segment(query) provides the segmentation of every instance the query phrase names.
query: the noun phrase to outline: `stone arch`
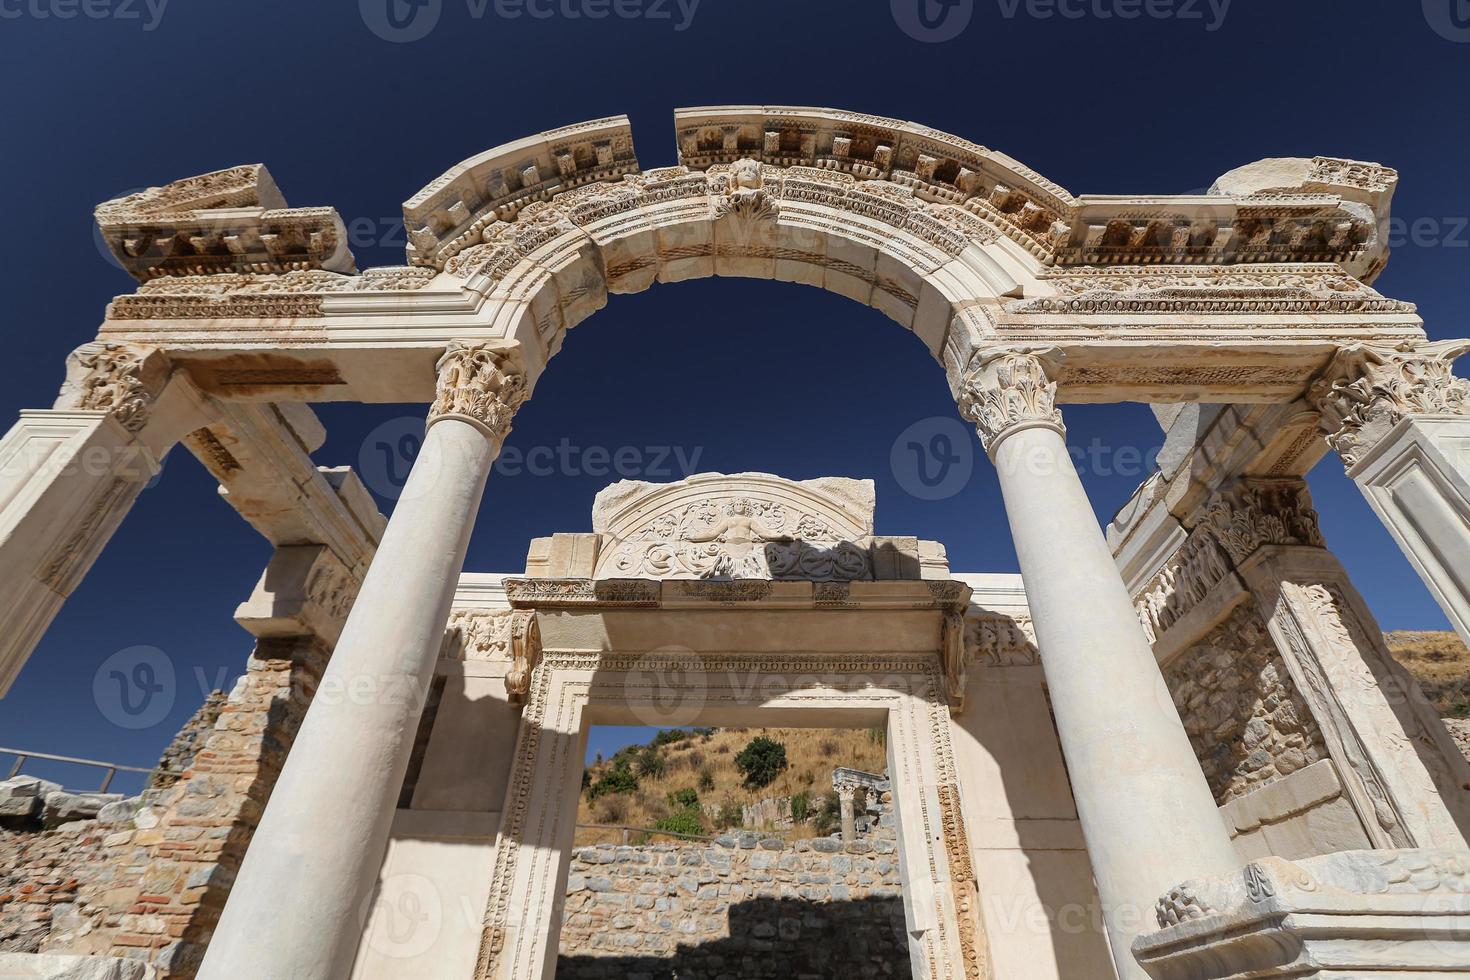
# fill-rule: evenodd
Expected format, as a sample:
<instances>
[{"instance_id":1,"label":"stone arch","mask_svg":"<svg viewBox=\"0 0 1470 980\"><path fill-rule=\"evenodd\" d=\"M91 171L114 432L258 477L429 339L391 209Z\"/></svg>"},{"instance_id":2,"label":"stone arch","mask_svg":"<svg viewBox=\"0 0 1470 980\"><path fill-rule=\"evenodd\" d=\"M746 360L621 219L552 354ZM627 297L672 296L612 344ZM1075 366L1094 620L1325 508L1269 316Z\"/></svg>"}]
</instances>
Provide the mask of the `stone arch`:
<instances>
[{"instance_id":1,"label":"stone arch","mask_svg":"<svg viewBox=\"0 0 1470 980\"><path fill-rule=\"evenodd\" d=\"M450 274L492 306L491 322L547 359L558 350L566 331L606 303L608 294L640 292L656 283L716 276L754 277L814 285L872 306L916 334L940 362L964 364L973 348L992 332L993 312L1042 272L1060 235L1071 233L1063 217L1077 202L1069 193L1004 156L939 131L880 117L818 109L734 107L678 111L680 165L644 171L639 167L625 116L593 121L509 143L462 161L404 204L410 263Z\"/></svg>"}]
</instances>

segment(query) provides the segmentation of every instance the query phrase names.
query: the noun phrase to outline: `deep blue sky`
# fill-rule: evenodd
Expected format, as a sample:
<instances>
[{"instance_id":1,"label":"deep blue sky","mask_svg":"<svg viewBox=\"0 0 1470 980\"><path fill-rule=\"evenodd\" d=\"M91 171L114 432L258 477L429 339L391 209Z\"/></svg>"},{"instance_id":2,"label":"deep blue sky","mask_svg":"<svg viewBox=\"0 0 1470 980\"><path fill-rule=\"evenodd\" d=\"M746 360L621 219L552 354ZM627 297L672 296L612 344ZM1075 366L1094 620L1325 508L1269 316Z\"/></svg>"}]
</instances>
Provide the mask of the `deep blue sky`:
<instances>
[{"instance_id":1,"label":"deep blue sky","mask_svg":"<svg viewBox=\"0 0 1470 980\"><path fill-rule=\"evenodd\" d=\"M1009 0L976 0L968 28L947 43L921 43L903 32L887 0L702 0L685 30L676 0L659 5L672 19L553 19L472 17L466 0L445 0L437 28L417 43L388 43L371 32L356 2L172 0L159 19L139 0L89 0L120 17L59 19L71 0L0 0L0 79L6 98L0 180L9 233L0 238L6 288L3 416L52 403L67 352L92 338L106 301L132 282L100 255L90 223L94 204L125 191L239 163L266 162L292 205L334 205L370 244L355 247L360 267L402 262L399 204L457 160L507 140L577 120L629 113L644 167L674 163L673 108L733 102L828 105L912 119L1007 152L1077 193L1196 192L1227 169L1264 156L1329 154L1385 162L1403 173L1394 211L1421 232L1398 248L1378 288L1421 305L1431 336L1463 335L1470 210L1464 115L1470 56L1449 7L1470 18L1464 0L1235 0L1218 26L1207 0L1189 4L1202 19L1035 18ZM925 502L903 491L889 460L896 437L916 421L956 417L939 369L916 340L874 311L806 286L709 279L620 298L575 332L517 421L511 448L679 446L705 470L761 469L799 478L838 474L877 479L879 531L942 539L957 570L1006 571L1016 568L994 478L983 459L961 493ZM188 453L176 452L57 621L0 709L0 744L149 765L207 688L234 679L251 645L232 619L271 550L216 494L214 484ZM1332 458L1311 477L1327 534L1386 628L1442 628L1445 619ZM530 536L588 528L591 499L609 476L493 476L468 559L471 570L519 570ZM176 670L171 711L141 731L112 725L92 694L102 661L135 644L159 648ZM1146 406L1067 409L1072 444L1150 451L1161 439ZM332 434L318 461L355 464L376 452L367 435L382 422L422 416L423 406L327 406L320 411ZM1083 471L1099 517L1107 520L1142 478ZM363 0L378 19L385 0Z\"/></svg>"}]
</instances>

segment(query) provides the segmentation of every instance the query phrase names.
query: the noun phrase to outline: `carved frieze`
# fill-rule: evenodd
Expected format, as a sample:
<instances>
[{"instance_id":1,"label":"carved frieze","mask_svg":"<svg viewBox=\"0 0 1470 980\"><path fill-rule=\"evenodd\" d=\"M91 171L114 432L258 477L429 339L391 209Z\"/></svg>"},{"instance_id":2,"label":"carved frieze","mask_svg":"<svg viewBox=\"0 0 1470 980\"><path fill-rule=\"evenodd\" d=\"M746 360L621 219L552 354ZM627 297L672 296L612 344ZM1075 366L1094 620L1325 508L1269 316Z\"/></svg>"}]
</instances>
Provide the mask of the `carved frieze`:
<instances>
[{"instance_id":1,"label":"carved frieze","mask_svg":"<svg viewBox=\"0 0 1470 980\"><path fill-rule=\"evenodd\" d=\"M516 348L496 345L452 342L437 364L438 375L435 400L429 412L429 424L448 417L471 421L479 425L499 444L508 436L516 412L529 396L527 381Z\"/></svg>"},{"instance_id":2,"label":"carved frieze","mask_svg":"<svg viewBox=\"0 0 1470 980\"><path fill-rule=\"evenodd\" d=\"M1056 361L1054 352L1046 350L1002 349L984 352L974 361L957 388L961 414L976 425L982 442L990 452L1005 435L1021 426L1044 425L1063 432L1062 416L1056 405L1056 383L1052 375Z\"/></svg>"},{"instance_id":3,"label":"carved frieze","mask_svg":"<svg viewBox=\"0 0 1470 980\"><path fill-rule=\"evenodd\" d=\"M328 293L409 291L421 289L433 279L435 270L412 267L380 267L366 270L359 276L321 270L294 271L276 274L227 273L162 277L143 283L135 293L114 298L108 315L115 320L240 318L279 319L323 316L323 296Z\"/></svg>"},{"instance_id":4,"label":"carved frieze","mask_svg":"<svg viewBox=\"0 0 1470 980\"><path fill-rule=\"evenodd\" d=\"M1070 269L1042 280L1058 295L1011 302L1006 308L1012 313L1105 315L1123 313L1413 313L1415 305L1387 298L1334 266L1317 269L1298 265L1266 266L1244 268L1178 267L1169 269L1113 267Z\"/></svg>"},{"instance_id":5,"label":"carved frieze","mask_svg":"<svg viewBox=\"0 0 1470 980\"><path fill-rule=\"evenodd\" d=\"M964 619L966 657L969 661L988 667L1034 666L1041 663L1033 625L1029 616L1021 615L1012 617L995 614L973 614Z\"/></svg>"},{"instance_id":6,"label":"carved frieze","mask_svg":"<svg viewBox=\"0 0 1470 980\"><path fill-rule=\"evenodd\" d=\"M1453 361L1470 349L1470 341L1445 341L1391 349L1358 344L1343 348L1308 393L1319 413L1327 439L1350 469L1401 419L1417 415L1441 415L1462 416L1470 414L1470 381L1453 374Z\"/></svg>"},{"instance_id":7,"label":"carved frieze","mask_svg":"<svg viewBox=\"0 0 1470 980\"><path fill-rule=\"evenodd\" d=\"M1208 524L1195 529L1176 553L1168 559L1155 577L1144 588L1135 601L1135 607L1149 641L1154 642L1208 595L1211 589L1230 573L1230 569Z\"/></svg>"}]
</instances>

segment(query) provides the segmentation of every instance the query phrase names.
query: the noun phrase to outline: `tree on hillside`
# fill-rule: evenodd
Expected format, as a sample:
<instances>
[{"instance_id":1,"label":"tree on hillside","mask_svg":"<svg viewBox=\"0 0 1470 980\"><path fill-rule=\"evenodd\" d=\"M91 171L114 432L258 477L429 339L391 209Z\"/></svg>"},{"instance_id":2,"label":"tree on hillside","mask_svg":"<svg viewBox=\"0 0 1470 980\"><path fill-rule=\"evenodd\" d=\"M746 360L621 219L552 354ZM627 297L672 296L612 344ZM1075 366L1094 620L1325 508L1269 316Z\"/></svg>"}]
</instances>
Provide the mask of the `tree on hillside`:
<instances>
[{"instance_id":1,"label":"tree on hillside","mask_svg":"<svg viewBox=\"0 0 1470 980\"><path fill-rule=\"evenodd\" d=\"M746 788L758 789L771 784L788 765L785 745L764 735L753 738L735 758L736 765L743 774Z\"/></svg>"}]
</instances>

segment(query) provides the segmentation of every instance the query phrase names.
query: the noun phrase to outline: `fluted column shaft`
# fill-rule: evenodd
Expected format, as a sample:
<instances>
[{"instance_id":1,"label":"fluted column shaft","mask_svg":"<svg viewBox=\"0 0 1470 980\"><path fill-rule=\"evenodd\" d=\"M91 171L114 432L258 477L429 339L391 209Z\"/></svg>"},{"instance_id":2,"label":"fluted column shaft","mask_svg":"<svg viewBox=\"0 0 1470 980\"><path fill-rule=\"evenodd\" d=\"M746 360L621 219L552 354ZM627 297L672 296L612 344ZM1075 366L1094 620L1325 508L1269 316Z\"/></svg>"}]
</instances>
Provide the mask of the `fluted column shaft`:
<instances>
[{"instance_id":1,"label":"fluted column shaft","mask_svg":"<svg viewBox=\"0 0 1470 980\"><path fill-rule=\"evenodd\" d=\"M527 390L516 349L452 344L439 365L438 393L420 452L250 846L199 975L204 980L231 980L241 977L324 980L347 977L368 907L487 475Z\"/></svg>"},{"instance_id":2,"label":"fluted column shaft","mask_svg":"<svg viewBox=\"0 0 1470 980\"><path fill-rule=\"evenodd\" d=\"M1122 978L1146 978L1131 956L1130 946L1136 934L1154 928L1154 904L1169 888L1189 878L1232 872L1239 867L1230 839L1066 447L1061 416L1055 406L1054 359L1047 352L1001 351L981 356L958 385L962 410L976 425L998 472L1060 737L1118 971Z\"/></svg>"}]
</instances>

